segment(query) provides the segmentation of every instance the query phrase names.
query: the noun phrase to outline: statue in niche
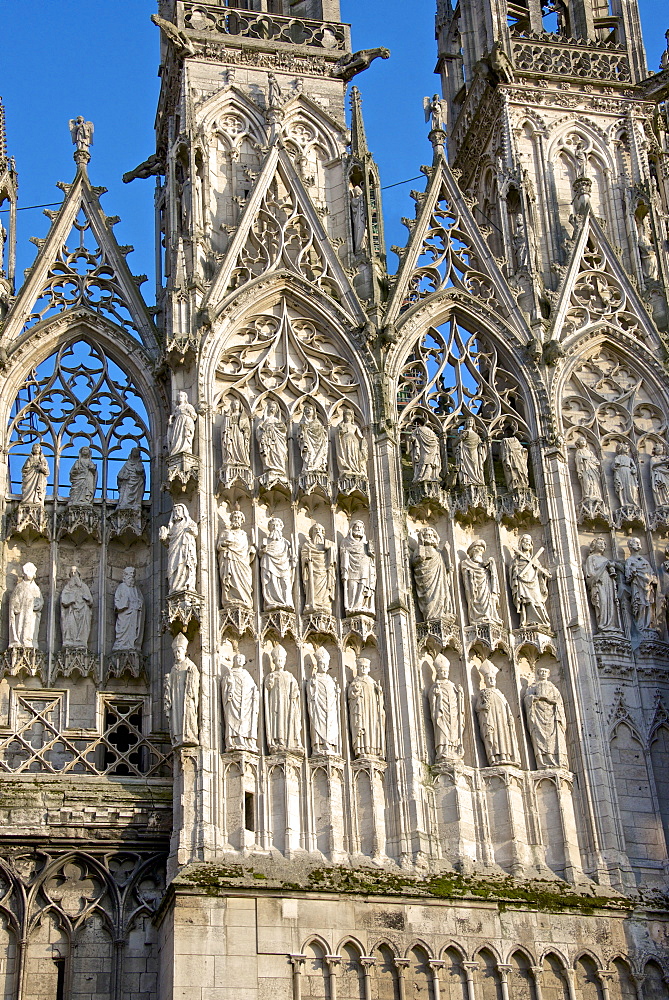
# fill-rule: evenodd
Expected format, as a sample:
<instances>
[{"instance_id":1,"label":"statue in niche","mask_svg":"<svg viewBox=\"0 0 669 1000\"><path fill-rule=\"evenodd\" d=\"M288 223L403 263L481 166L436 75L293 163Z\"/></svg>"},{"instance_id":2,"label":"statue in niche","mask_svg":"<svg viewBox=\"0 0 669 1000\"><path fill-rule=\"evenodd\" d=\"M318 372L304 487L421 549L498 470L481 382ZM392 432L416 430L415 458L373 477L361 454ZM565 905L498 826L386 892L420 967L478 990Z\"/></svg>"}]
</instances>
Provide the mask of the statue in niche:
<instances>
[{"instance_id":1,"label":"statue in niche","mask_svg":"<svg viewBox=\"0 0 669 1000\"><path fill-rule=\"evenodd\" d=\"M654 499L657 507L669 506L669 457L666 446L663 442L656 442L653 448L652 455L650 461L650 473Z\"/></svg>"},{"instance_id":2,"label":"statue in niche","mask_svg":"<svg viewBox=\"0 0 669 1000\"><path fill-rule=\"evenodd\" d=\"M658 578L649 562L641 553L642 544L638 538L633 537L627 542L630 553L625 562L624 570L626 583L630 586L630 601L632 614L637 628L640 632L654 629L655 612L659 583Z\"/></svg>"},{"instance_id":3,"label":"statue in niche","mask_svg":"<svg viewBox=\"0 0 669 1000\"><path fill-rule=\"evenodd\" d=\"M467 556L462 559L460 566L468 609L469 622L473 625L482 622L502 623L499 610L500 590L497 568L493 557L485 558L486 542L478 538L470 544L467 550Z\"/></svg>"},{"instance_id":4,"label":"statue in niche","mask_svg":"<svg viewBox=\"0 0 669 1000\"><path fill-rule=\"evenodd\" d=\"M275 753L287 750L303 750L300 734L301 724L301 703L299 686L292 674L286 670L287 653L283 646L276 644L271 653L272 669L265 679L265 723L269 753Z\"/></svg>"},{"instance_id":5,"label":"statue in niche","mask_svg":"<svg viewBox=\"0 0 669 1000\"><path fill-rule=\"evenodd\" d=\"M336 430L335 445L339 475L367 478L368 447L367 442L361 430L356 423L353 410L345 406L342 411L342 419Z\"/></svg>"},{"instance_id":6,"label":"statue in niche","mask_svg":"<svg viewBox=\"0 0 669 1000\"><path fill-rule=\"evenodd\" d=\"M410 548L410 563L413 574L419 608L425 621L445 617L452 617L454 613L452 590L452 570L448 547L441 544L439 536L433 527L427 526L418 531L418 542L409 537L408 543Z\"/></svg>"},{"instance_id":7,"label":"statue in niche","mask_svg":"<svg viewBox=\"0 0 669 1000\"><path fill-rule=\"evenodd\" d=\"M185 591L196 591L197 555L196 540L198 533L198 526L191 517L185 504L178 503L174 505L168 526L161 526L159 533L160 541L168 547L168 575L170 594Z\"/></svg>"},{"instance_id":8,"label":"statue in niche","mask_svg":"<svg viewBox=\"0 0 669 1000\"><path fill-rule=\"evenodd\" d=\"M10 598L9 607L9 630L10 636L9 647L38 648L38 639L41 616L44 600L40 589L35 580L37 569L33 562L28 562L22 566L22 578L18 580Z\"/></svg>"},{"instance_id":9,"label":"statue in niche","mask_svg":"<svg viewBox=\"0 0 669 1000\"><path fill-rule=\"evenodd\" d=\"M307 684L307 700L310 724L312 750L314 755L336 755L340 754L339 719L339 686L329 673L330 654L323 646L315 651L316 668Z\"/></svg>"},{"instance_id":10,"label":"statue in niche","mask_svg":"<svg viewBox=\"0 0 669 1000\"><path fill-rule=\"evenodd\" d=\"M652 236L648 224L648 216L641 223L638 229L638 246L642 273L645 284L650 284L656 282L658 277L658 262L652 240Z\"/></svg>"},{"instance_id":11,"label":"statue in niche","mask_svg":"<svg viewBox=\"0 0 669 1000\"><path fill-rule=\"evenodd\" d=\"M374 603L376 583L376 573L375 554L370 542L367 540L365 527L362 521L357 520L351 523L348 534L341 544L341 573L344 595L344 607L348 615L360 613L375 615Z\"/></svg>"},{"instance_id":12,"label":"statue in niche","mask_svg":"<svg viewBox=\"0 0 669 1000\"><path fill-rule=\"evenodd\" d=\"M496 677L499 671L495 664L488 659L484 659L478 668L484 684L477 697L475 706L489 766L506 765L520 766L520 758L513 714L505 696L496 686Z\"/></svg>"},{"instance_id":13,"label":"statue in niche","mask_svg":"<svg viewBox=\"0 0 669 1000\"><path fill-rule=\"evenodd\" d=\"M617 569L615 562L606 555L606 540L602 537L596 537L591 542L589 548L589 555L584 562L584 572L586 584L595 616L599 632L620 632L616 579Z\"/></svg>"},{"instance_id":14,"label":"statue in niche","mask_svg":"<svg viewBox=\"0 0 669 1000\"><path fill-rule=\"evenodd\" d=\"M170 457L182 454L192 455L197 415L195 408L189 402L187 393L181 390L177 395L177 401L168 422L167 439L168 453Z\"/></svg>"},{"instance_id":15,"label":"statue in niche","mask_svg":"<svg viewBox=\"0 0 669 1000\"><path fill-rule=\"evenodd\" d=\"M49 467L46 457L43 455L41 443L36 441L32 446L31 451L22 468L22 484L21 503L43 507L45 502Z\"/></svg>"},{"instance_id":16,"label":"statue in niche","mask_svg":"<svg viewBox=\"0 0 669 1000\"><path fill-rule=\"evenodd\" d=\"M523 217L522 213L518 212L515 218L515 226L512 241L516 267L516 271L527 268L529 260L528 245Z\"/></svg>"},{"instance_id":17,"label":"statue in niche","mask_svg":"<svg viewBox=\"0 0 669 1000\"><path fill-rule=\"evenodd\" d=\"M621 507L638 506L639 502L638 475L637 467L631 454L629 445L625 441L620 441L617 446L613 464L614 476L614 487Z\"/></svg>"},{"instance_id":18,"label":"statue in niche","mask_svg":"<svg viewBox=\"0 0 669 1000\"><path fill-rule=\"evenodd\" d=\"M510 584L516 609L520 617L521 627L537 624L546 626L550 625L546 606L548 595L547 581L551 578L551 574L537 561L544 549L533 555L533 541L531 535L525 533L520 539L509 568Z\"/></svg>"},{"instance_id":19,"label":"statue in niche","mask_svg":"<svg viewBox=\"0 0 669 1000\"><path fill-rule=\"evenodd\" d=\"M126 567L123 571L123 577L114 594L114 608L116 613L115 632L115 641L111 651L141 651L144 628L144 600L141 592L136 584L136 571L134 567Z\"/></svg>"},{"instance_id":20,"label":"statue in niche","mask_svg":"<svg viewBox=\"0 0 669 1000\"><path fill-rule=\"evenodd\" d=\"M221 433L222 459L224 468L235 467L250 469L251 465L251 424L238 399L233 396L223 414Z\"/></svg>"},{"instance_id":21,"label":"statue in niche","mask_svg":"<svg viewBox=\"0 0 669 1000\"><path fill-rule=\"evenodd\" d=\"M322 611L331 615L335 592L336 568L336 549L334 543L326 540L324 528L319 524L313 524L309 531L309 539L303 543L300 553L301 572L305 596L305 604L304 609L306 613Z\"/></svg>"},{"instance_id":22,"label":"statue in niche","mask_svg":"<svg viewBox=\"0 0 669 1000\"><path fill-rule=\"evenodd\" d=\"M603 502L601 480L601 463L589 446L585 438L581 436L576 440L575 461L575 467L580 484L583 501L591 500Z\"/></svg>"},{"instance_id":23,"label":"statue in niche","mask_svg":"<svg viewBox=\"0 0 669 1000\"><path fill-rule=\"evenodd\" d=\"M315 407L309 402L304 404L302 416L298 428L298 443L302 460L302 473L327 473L328 461L328 434L326 428L318 418Z\"/></svg>"},{"instance_id":24,"label":"statue in niche","mask_svg":"<svg viewBox=\"0 0 669 1000\"><path fill-rule=\"evenodd\" d=\"M463 740L464 718L464 693L462 687L456 685L449 679L450 663L444 653L439 653L434 660L436 678L429 691L429 699L434 732L435 748L435 762L439 763L457 760L461 760L464 754Z\"/></svg>"},{"instance_id":25,"label":"statue in niche","mask_svg":"<svg viewBox=\"0 0 669 1000\"><path fill-rule=\"evenodd\" d=\"M218 565L222 606L240 606L253 610L253 584L252 563L256 554L256 549L250 542L249 537L244 529L245 517L242 511L234 510L230 516L230 526L226 527L224 522L217 541Z\"/></svg>"},{"instance_id":26,"label":"statue in niche","mask_svg":"<svg viewBox=\"0 0 669 1000\"><path fill-rule=\"evenodd\" d=\"M71 566L69 577L62 591L60 600L61 608L61 623L62 643L64 649L86 649L88 644L92 622L92 608L93 600L91 592L87 585L81 578L80 572L76 566Z\"/></svg>"},{"instance_id":27,"label":"statue in niche","mask_svg":"<svg viewBox=\"0 0 669 1000\"><path fill-rule=\"evenodd\" d=\"M232 664L221 680L221 689L225 723L226 747L227 751L244 751L258 753L257 739L259 708L259 690L252 676L246 667L246 656L236 651L232 659Z\"/></svg>"},{"instance_id":28,"label":"statue in niche","mask_svg":"<svg viewBox=\"0 0 669 1000\"><path fill-rule=\"evenodd\" d=\"M117 510L141 510L142 503L145 490L146 478L144 466L141 460L139 447L132 447L128 458L118 473L117 478L118 495Z\"/></svg>"},{"instance_id":29,"label":"statue in niche","mask_svg":"<svg viewBox=\"0 0 669 1000\"><path fill-rule=\"evenodd\" d=\"M485 486L485 447L482 439L475 429L474 417L468 416L465 421L464 425L456 437L455 450L455 459L457 474L457 482L460 487Z\"/></svg>"},{"instance_id":30,"label":"statue in niche","mask_svg":"<svg viewBox=\"0 0 669 1000\"><path fill-rule=\"evenodd\" d=\"M280 518L270 518L268 525L268 535L262 544L260 552L261 570L261 578L265 610L285 608L294 610L293 588L296 559L291 542L283 536L284 524Z\"/></svg>"},{"instance_id":31,"label":"statue in niche","mask_svg":"<svg viewBox=\"0 0 669 1000\"><path fill-rule=\"evenodd\" d=\"M91 460L91 448L87 446L82 446L79 451L78 457L72 465L69 474L71 488L68 502L70 506L90 506L94 499L97 482L98 472L97 465Z\"/></svg>"},{"instance_id":32,"label":"statue in niche","mask_svg":"<svg viewBox=\"0 0 669 1000\"><path fill-rule=\"evenodd\" d=\"M549 768L553 767L568 768L566 737L566 718L563 700L558 688L550 681L550 670L544 666L537 666L535 683L528 687L523 700L526 714L528 729L534 750L537 768Z\"/></svg>"},{"instance_id":33,"label":"statue in niche","mask_svg":"<svg viewBox=\"0 0 669 1000\"><path fill-rule=\"evenodd\" d=\"M385 757L385 715L383 691L380 684L370 676L371 664L369 658L357 657L357 675L348 685L348 699L353 750L356 757L372 756L377 757Z\"/></svg>"},{"instance_id":34,"label":"statue in niche","mask_svg":"<svg viewBox=\"0 0 669 1000\"><path fill-rule=\"evenodd\" d=\"M413 468L413 483L432 482L438 482L441 476L442 466L439 438L424 417L422 421L416 421L409 435L409 447Z\"/></svg>"},{"instance_id":35,"label":"statue in niche","mask_svg":"<svg viewBox=\"0 0 669 1000\"><path fill-rule=\"evenodd\" d=\"M356 254L362 249L367 225L365 196L362 187L358 184L353 183L350 188L350 208L353 239L353 249Z\"/></svg>"},{"instance_id":36,"label":"statue in niche","mask_svg":"<svg viewBox=\"0 0 669 1000\"><path fill-rule=\"evenodd\" d=\"M264 472L270 476L286 479L288 472L288 456L287 433L286 425L281 416L278 404L275 400L269 399L266 404L265 412L256 429L256 436Z\"/></svg>"},{"instance_id":37,"label":"statue in niche","mask_svg":"<svg viewBox=\"0 0 669 1000\"><path fill-rule=\"evenodd\" d=\"M528 455L527 451L515 434L511 433L510 435L501 439L500 446L500 455L507 489L511 491L529 488Z\"/></svg>"},{"instance_id":38,"label":"statue in niche","mask_svg":"<svg viewBox=\"0 0 669 1000\"><path fill-rule=\"evenodd\" d=\"M171 741L174 746L198 745L199 741L198 715L200 690L200 672L195 663L187 656L188 640L183 633L178 633L172 643L174 661L172 669L165 679L165 691L164 708L168 719Z\"/></svg>"}]
</instances>

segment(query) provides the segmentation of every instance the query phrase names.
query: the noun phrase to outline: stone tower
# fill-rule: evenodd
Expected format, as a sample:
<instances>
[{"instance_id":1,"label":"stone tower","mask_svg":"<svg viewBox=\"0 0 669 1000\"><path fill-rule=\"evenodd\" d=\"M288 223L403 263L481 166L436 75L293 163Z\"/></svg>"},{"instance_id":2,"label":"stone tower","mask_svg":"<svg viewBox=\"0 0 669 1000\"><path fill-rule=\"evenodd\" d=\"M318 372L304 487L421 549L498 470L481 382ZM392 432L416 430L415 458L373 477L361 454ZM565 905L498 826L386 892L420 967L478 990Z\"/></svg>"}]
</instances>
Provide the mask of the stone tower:
<instances>
[{"instance_id":1,"label":"stone tower","mask_svg":"<svg viewBox=\"0 0 669 1000\"><path fill-rule=\"evenodd\" d=\"M239 996L288 1000L543 1000L667 1000L669 723L669 377L667 364L668 68L648 76L634 0L612 8L587 0L552 5L440 0L436 24L443 93L424 101L433 153L394 275L387 270L379 173L367 145L357 78L385 49L354 52L336 0L163 0L154 19L162 38L156 152L123 179L155 177L157 305L148 309L125 259L89 174L92 123L70 121L76 171L21 289L12 295L13 234L0 297L0 425L8 427L2 476L4 589L0 661L0 766L3 782L0 876L0 996L34 1000L231 1000ZM0 197L16 208L16 173L0 130Z\"/></svg>"}]
</instances>

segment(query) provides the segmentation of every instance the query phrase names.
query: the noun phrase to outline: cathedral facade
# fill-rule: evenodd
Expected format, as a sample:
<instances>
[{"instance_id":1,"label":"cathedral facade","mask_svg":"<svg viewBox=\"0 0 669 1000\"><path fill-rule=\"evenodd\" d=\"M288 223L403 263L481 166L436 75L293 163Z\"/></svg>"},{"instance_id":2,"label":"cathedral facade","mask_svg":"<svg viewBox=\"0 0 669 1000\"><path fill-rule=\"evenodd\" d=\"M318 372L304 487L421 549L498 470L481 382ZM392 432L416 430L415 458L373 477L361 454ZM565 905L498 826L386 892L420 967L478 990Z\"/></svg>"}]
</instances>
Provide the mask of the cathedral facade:
<instances>
[{"instance_id":1,"label":"cathedral facade","mask_svg":"<svg viewBox=\"0 0 669 1000\"><path fill-rule=\"evenodd\" d=\"M123 180L155 184L157 294L150 308L89 175L92 123L70 121L76 171L22 285L15 276L17 173L0 128L0 200L10 211L0 245L0 426L7 426L0 475L3 569L0 629L0 1000L587 1000L667 1000L669 993L669 53L658 74L647 71L636 0L438 0L436 34L442 93L424 100L432 152L396 268L386 262L379 173L366 143L358 76L387 49L355 51L337 0L159 0L161 81L155 153Z\"/></svg>"}]
</instances>

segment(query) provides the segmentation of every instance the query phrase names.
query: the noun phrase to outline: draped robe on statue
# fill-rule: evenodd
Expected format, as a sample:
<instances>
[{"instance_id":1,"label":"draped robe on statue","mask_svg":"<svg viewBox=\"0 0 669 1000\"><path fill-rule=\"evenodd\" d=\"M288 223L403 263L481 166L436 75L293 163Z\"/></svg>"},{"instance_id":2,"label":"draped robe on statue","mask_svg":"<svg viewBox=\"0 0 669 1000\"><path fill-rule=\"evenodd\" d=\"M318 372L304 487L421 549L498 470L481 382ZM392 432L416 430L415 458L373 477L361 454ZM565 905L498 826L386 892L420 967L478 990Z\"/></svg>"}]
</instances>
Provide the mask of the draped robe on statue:
<instances>
[{"instance_id":1,"label":"draped robe on statue","mask_svg":"<svg viewBox=\"0 0 669 1000\"><path fill-rule=\"evenodd\" d=\"M463 699L462 690L447 678L440 678L435 681L430 690L429 697L434 731L435 749L436 762L461 757L463 753L462 740L463 710Z\"/></svg>"},{"instance_id":2,"label":"draped robe on statue","mask_svg":"<svg viewBox=\"0 0 669 1000\"><path fill-rule=\"evenodd\" d=\"M237 664L223 677L221 684L226 730L226 749L231 750L242 750L257 752L257 736L259 705L259 692L254 680L246 668Z\"/></svg>"},{"instance_id":3,"label":"draped robe on statue","mask_svg":"<svg viewBox=\"0 0 669 1000\"><path fill-rule=\"evenodd\" d=\"M299 425L298 440L303 465L302 469L303 473L318 472L326 472L328 459L328 435L326 429L317 417L308 415L310 411L305 409L305 413Z\"/></svg>"},{"instance_id":4,"label":"draped robe on statue","mask_svg":"<svg viewBox=\"0 0 669 1000\"><path fill-rule=\"evenodd\" d=\"M274 669L268 674L265 681L265 714L267 738L270 754L282 750L301 749L300 728L301 719L299 686L291 673L284 669L278 670Z\"/></svg>"},{"instance_id":5,"label":"draped robe on statue","mask_svg":"<svg viewBox=\"0 0 669 1000\"><path fill-rule=\"evenodd\" d=\"M524 699L529 731L533 746L538 767L568 767L567 751L565 734L566 720L562 697L558 688L546 677L538 680L527 689Z\"/></svg>"},{"instance_id":6,"label":"draped robe on statue","mask_svg":"<svg viewBox=\"0 0 669 1000\"><path fill-rule=\"evenodd\" d=\"M124 579L116 589L114 597L114 604L116 612L115 639L112 651L135 650L141 649L144 626L144 601L140 589Z\"/></svg>"},{"instance_id":7,"label":"draped robe on statue","mask_svg":"<svg viewBox=\"0 0 669 1000\"><path fill-rule=\"evenodd\" d=\"M253 575L251 565L252 554L256 551L249 543L248 534L240 527L231 527L222 529L217 543L218 553L218 562L222 601L223 606L230 605L241 605L253 609Z\"/></svg>"},{"instance_id":8,"label":"draped robe on statue","mask_svg":"<svg viewBox=\"0 0 669 1000\"><path fill-rule=\"evenodd\" d=\"M519 755L514 722L510 707L504 695L496 687L485 687L479 693L476 703L476 710L488 760L490 766L501 764L519 764Z\"/></svg>"},{"instance_id":9,"label":"draped robe on statue","mask_svg":"<svg viewBox=\"0 0 669 1000\"><path fill-rule=\"evenodd\" d=\"M9 644L10 648L14 647L37 648L41 614L44 602L40 589L34 578L24 579L18 581L11 595L9 608L10 640Z\"/></svg>"},{"instance_id":10,"label":"draped robe on statue","mask_svg":"<svg viewBox=\"0 0 669 1000\"><path fill-rule=\"evenodd\" d=\"M492 558L485 561L478 561L469 555L461 561L461 569L468 609L470 624L481 622L501 622L498 605L499 601L499 583L496 565Z\"/></svg>"},{"instance_id":11,"label":"draped robe on statue","mask_svg":"<svg viewBox=\"0 0 669 1000\"><path fill-rule=\"evenodd\" d=\"M617 608L615 573L612 577L610 570L612 564L608 556L599 552L592 552L585 561L584 570L586 582L597 621L598 628L602 632L619 630L618 606Z\"/></svg>"},{"instance_id":12,"label":"draped robe on statue","mask_svg":"<svg viewBox=\"0 0 669 1000\"><path fill-rule=\"evenodd\" d=\"M349 410L350 416L345 411L343 420L337 427L335 440L339 475L346 476L367 477L367 461L368 455L367 444L362 432L354 421L352 412Z\"/></svg>"},{"instance_id":13,"label":"draped robe on statue","mask_svg":"<svg viewBox=\"0 0 669 1000\"><path fill-rule=\"evenodd\" d=\"M61 627L63 644L63 648L87 648L92 622L92 597L90 589L81 578L78 572L73 572L65 585L61 594Z\"/></svg>"},{"instance_id":14,"label":"draped robe on statue","mask_svg":"<svg viewBox=\"0 0 669 1000\"><path fill-rule=\"evenodd\" d=\"M241 409L239 404L235 402L224 414L221 437L223 461L224 465L245 467L250 468L250 422L247 416Z\"/></svg>"},{"instance_id":15,"label":"draped robe on statue","mask_svg":"<svg viewBox=\"0 0 669 1000\"><path fill-rule=\"evenodd\" d=\"M49 468L47 460L43 454L40 445L35 444L22 469L22 490L21 499L23 503L44 506Z\"/></svg>"},{"instance_id":16,"label":"draped robe on statue","mask_svg":"<svg viewBox=\"0 0 669 1000\"><path fill-rule=\"evenodd\" d=\"M614 483L621 507L638 505L639 501L637 470L634 460L629 454L623 451L617 454L614 460Z\"/></svg>"},{"instance_id":17,"label":"draped robe on statue","mask_svg":"<svg viewBox=\"0 0 669 1000\"><path fill-rule=\"evenodd\" d=\"M91 505L94 498L97 481L98 472L96 464L90 459L90 450L84 447L80 449L79 456L72 465L70 472L70 480L71 486L69 500L70 505Z\"/></svg>"},{"instance_id":18,"label":"draped robe on statue","mask_svg":"<svg viewBox=\"0 0 669 1000\"><path fill-rule=\"evenodd\" d=\"M583 500L602 500L602 493L600 473L600 464L594 453L585 445L576 448L575 457L575 467L580 483Z\"/></svg>"},{"instance_id":19,"label":"draped robe on statue","mask_svg":"<svg viewBox=\"0 0 669 1000\"><path fill-rule=\"evenodd\" d=\"M261 576L265 608L269 610L275 608L293 608L293 568L292 547L291 542L284 538L280 530L271 530L265 542L261 559Z\"/></svg>"},{"instance_id":20,"label":"draped robe on statue","mask_svg":"<svg viewBox=\"0 0 669 1000\"><path fill-rule=\"evenodd\" d=\"M439 544L418 544L413 549L411 556L411 566L413 571L418 603L424 620L450 616L453 612L449 567L444 556L444 551Z\"/></svg>"},{"instance_id":21,"label":"draped robe on statue","mask_svg":"<svg viewBox=\"0 0 669 1000\"><path fill-rule=\"evenodd\" d=\"M348 696L351 729L355 756L364 756L369 755L383 757L385 750L385 715L382 690L379 684L368 675L364 674L355 678L349 685Z\"/></svg>"},{"instance_id":22,"label":"draped robe on statue","mask_svg":"<svg viewBox=\"0 0 669 1000\"><path fill-rule=\"evenodd\" d=\"M133 448L129 457L120 470L117 476L118 496L117 510L140 510L145 488L146 476L143 464L139 456L139 449Z\"/></svg>"},{"instance_id":23,"label":"draped robe on statue","mask_svg":"<svg viewBox=\"0 0 669 1000\"><path fill-rule=\"evenodd\" d=\"M330 755L339 753L339 689L333 678L326 672L315 672L307 683L307 697L311 731L311 741L314 754Z\"/></svg>"},{"instance_id":24,"label":"draped robe on statue","mask_svg":"<svg viewBox=\"0 0 669 1000\"><path fill-rule=\"evenodd\" d=\"M442 465L440 451L440 443L437 434L427 425L416 424L410 435L410 448L413 467L413 483L439 481Z\"/></svg>"},{"instance_id":25,"label":"draped robe on statue","mask_svg":"<svg viewBox=\"0 0 669 1000\"><path fill-rule=\"evenodd\" d=\"M193 661L187 657L179 662L176 662L167 678L165 694L165 710L169 720L171 737L173 745L197 745L199 741L198 713L199 701L199 670Z\"/></svg>"}]
</instances>

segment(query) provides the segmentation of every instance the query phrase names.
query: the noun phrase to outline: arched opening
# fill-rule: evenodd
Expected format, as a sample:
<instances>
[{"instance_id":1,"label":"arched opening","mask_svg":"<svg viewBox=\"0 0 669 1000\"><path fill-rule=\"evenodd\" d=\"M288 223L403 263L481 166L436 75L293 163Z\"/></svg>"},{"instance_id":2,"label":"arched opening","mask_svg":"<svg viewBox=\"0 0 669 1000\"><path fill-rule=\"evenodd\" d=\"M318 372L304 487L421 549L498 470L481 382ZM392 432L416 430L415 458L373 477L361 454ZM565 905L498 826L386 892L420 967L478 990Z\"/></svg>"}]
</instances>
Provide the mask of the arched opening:
<instances>
[{"instance_id":1,"label":"arched opening","mask_svg":"<svg viewBox=\"0 0 669 1000\"><path fill-rule=\"evenodd\" d=\"M372 1000L399 1000L400 995L398 971L395 962L395 957L389 946L385 944L381 944L374 950L373 955L376 960L373 970L373 979Z\"/></svg>"},{"instance_id":2,"label":"arched opening","mask_svg":"<svg viewBox=\"0 0 669 1000\"><path fill-rule=\"evenodd\" d=\"M478 1000L503 1000L501 981L495 957L491 951L484 949L478 953L477 958L478 967L475 974L475 978Z\"/></svg>"},{"instance_id":3,"label":"arched opening","mask_svg":"<svg viewBox=\"0 0 669 1000\"><path fill-rule=\"evenodd\" d=\"M609 990L610 1000L638 1000L635 984L632 975L631 970L627 962L620 958L616 958L613 963L613 969L614 973L609 982Z\"/></svg>"},{"instance_id":4,"label":"arched opening","mask_svg":"<svg viewBox=\"0 0 669 1000\"><path fill-rule=\"evenodd\" d=\"M542 965L543 972L541 985L542 997L546 1000L570 1000L570 995L567 977L564 966L560 959L551 953L544 957Z\"/></svg>"},{"instance_id":5,"label":"arched opening","mask_svg":"<svg viewBox=\"0 0 669 1000\"><path fill-rule=\"evenodd\" d=\"M352 942L347 942L341 949L341 972L338 984L338 1000L365 1000L365 981L364 970L360 961L361 956L358 948Z\"/></svg>"},{"instance_id":6,"label":"arched opening","mask_svg":"<svg viewBox=\"0 0 669 1000\"><path fill-rule=\"evenodd\" d=\"M111 1000L112 995L113 953L113 945L111 936L101 915L93 913L77 931L74 940L72 955L71 984L71 1000L90 1000L91 996L95 996L95 1000Z\"/></svg>"},{"instance_id":7,"label":"arched opening","mask_svg":"<svg viewBox=\"0 0 669 1000\"><path fill-rule=\"evenodd\" d=\"M319 942L314 941L305 946L304 953L306 958L303 976L303 995L311 1000L330 1000L330 980L328 967L325 958L325 950Z\"/></svg>"},{"instance_id":8,"label":"arched opening","mask_svg":"<svg viewBox=\"0 0 669 1000\"><path fill-rule=\"evenodd\" d=\"M645 1000L666 1000L669 996L669 990L668 977L656 961L651 960L646 963L644 970L643 992Z\"/></svg>"},{"instance_id":9,"label":"arched opening","mask_svg":"<svg viewBox=\"0 0 669 1000\"><path fill-rule=\"evenodd\" d=\"M468 1000L466 973L462 964L462 957L456 949L450 947L444 952L442 957L445 963L443 970L440 974L440 993L447 1000Z\"/></svg>"},{"instance_id":10,"label":"arched opening","mask_svg":"<svg viewBox=\"0 0 669 1000\"><path fill-rule=\"evenodd\" d=\"M408 993L416 1000L433 1000L432 993L432 975L429 963L429 956L425 949L420 946L415 946L409 954L410 964L407 970L408 978Z\"/></svg>"},{"instance_id":11,"label":"arched opening","mask_svg":"<svg viewBox=\"0 0 669 1000\"><path fill-rule=\"evenodd\" d=\"M583 956L576 962L575 969L575 988L576 1000L603 1000L603 993L600 980L597 974L597 967L593 959L588 956Z\"/></svg>"},{"instance_id":12,"label":"arched opening","mask_svg":"<svg viewBox=\"0 0 669 1000\"><path fill-rule=\"evenodd\" d=\"M508 981L511 1000L536 1000L536 986L531 963L524 953L517 951L512 955L509 963L511 967L508 976Z\"/></svg>"}]
</instances>

